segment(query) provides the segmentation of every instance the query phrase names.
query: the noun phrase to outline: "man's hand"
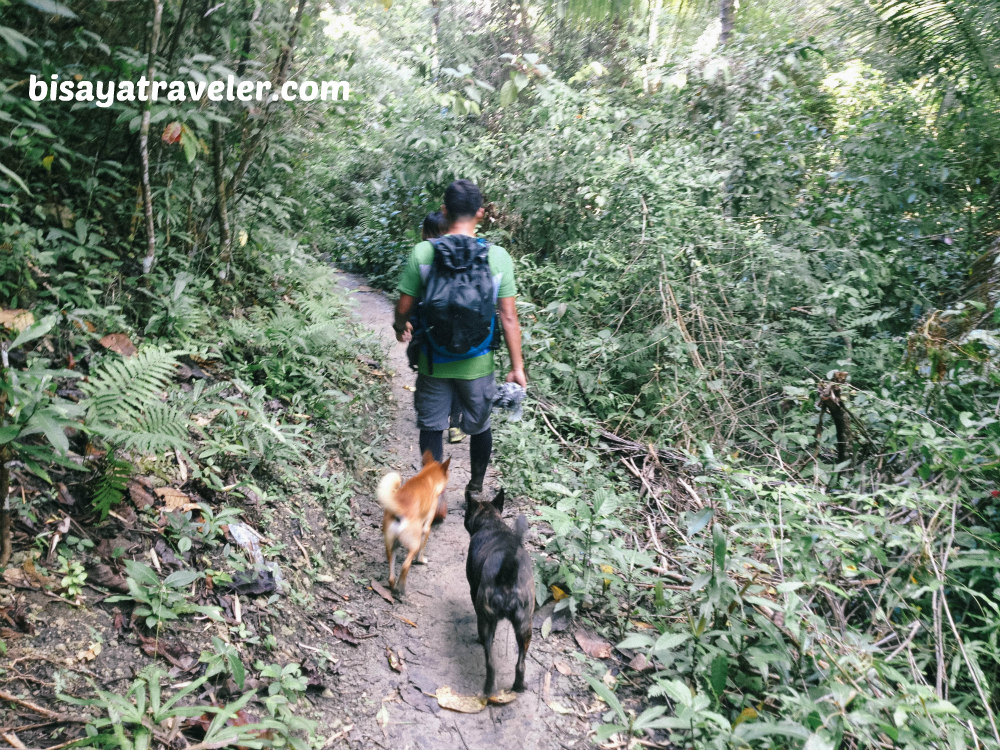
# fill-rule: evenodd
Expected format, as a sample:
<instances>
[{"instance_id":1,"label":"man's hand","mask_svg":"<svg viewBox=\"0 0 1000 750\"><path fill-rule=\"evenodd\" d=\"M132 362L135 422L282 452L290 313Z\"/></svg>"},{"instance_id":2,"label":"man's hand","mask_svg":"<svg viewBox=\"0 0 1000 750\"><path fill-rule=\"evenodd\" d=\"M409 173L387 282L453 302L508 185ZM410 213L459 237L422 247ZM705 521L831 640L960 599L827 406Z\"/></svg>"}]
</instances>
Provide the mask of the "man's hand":
<instances>
[{"instance_id":1,"label":"man's hand","mask_svg":"<svg viewBox=\"0 0 1000 750\"><path fill-rule=\"evenodd\" d=\"M409 342L412 338L413 326L409 319L416 303L416 299L410 295L405 294L401 294L394 311L394 318L393 327L396 337L397 342L404 343Z\"/></svg>"},{"instance_id":2,"label":"man's hand","mask_svg":"<svg viewBox=\"0 0 1000 750\"><path fill-rule=\"evenodd\" d=\"M506 381L516 383L523 388L527 388L527 382L525 373L523 369L514 369L509 372L506 377Z\"/></svg>"},{"instance_id":3,"label":"man's hand","mask_svg":"<svg viewBox=\"0 0 1000 750\"><path fill-rule=\"evenodd\" d=\"M526 389L527 381L524 369L521 341L521 332L514 297L505 297L498 300L500 322L510 357L511 369L506 377L506 381L516 383Z\"/></svg>"},{"instance_id":4,"label":"man's hand","mask_svg":"<svg viewBox=\"0 0 1000 750\"><path fill-rule=\"evenodd\" d=\"M397 342L406 343L412 339L412 325L408 320L402 330L395 329L396 338Z\"/></svg>"}]
</instances>

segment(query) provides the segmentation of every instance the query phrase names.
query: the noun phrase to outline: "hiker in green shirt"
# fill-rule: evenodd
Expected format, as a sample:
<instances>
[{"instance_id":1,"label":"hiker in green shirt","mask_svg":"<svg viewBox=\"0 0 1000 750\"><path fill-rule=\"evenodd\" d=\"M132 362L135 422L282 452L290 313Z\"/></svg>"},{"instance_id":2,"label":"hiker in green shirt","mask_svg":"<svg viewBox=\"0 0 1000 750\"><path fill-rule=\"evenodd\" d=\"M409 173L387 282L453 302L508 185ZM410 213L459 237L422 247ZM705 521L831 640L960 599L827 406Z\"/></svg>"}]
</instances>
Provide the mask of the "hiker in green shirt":
<instances>
[{"instance_id":1,"label":"hiker in green shirt","mask_svg":"<svg viewBox=\"0 0 1000 750\"><path fill-rule=\"evenodd\" d=\"M412 251L398 283L399 296L393 326L398 342L409 342L415 333L410 318L422 300L426 304L418 314L420 347L415 398L420 452L427 450L440 462L443 452L442 432L448 428L453 397L461 405L463 431L470 436L471 478L466 488L467 493L480 493L492 450L490 416L495 389L493 344L497 318L510 356L511 368L505 379L526 388L520 327L515 305L516 289L512 261L506 250L476 237L476 228L484 213L482 197L478 187L469 180L456 180L446 189L442 211L449 226L448 234L438 240L420 242Z\"/></svg>"}]
</instances>

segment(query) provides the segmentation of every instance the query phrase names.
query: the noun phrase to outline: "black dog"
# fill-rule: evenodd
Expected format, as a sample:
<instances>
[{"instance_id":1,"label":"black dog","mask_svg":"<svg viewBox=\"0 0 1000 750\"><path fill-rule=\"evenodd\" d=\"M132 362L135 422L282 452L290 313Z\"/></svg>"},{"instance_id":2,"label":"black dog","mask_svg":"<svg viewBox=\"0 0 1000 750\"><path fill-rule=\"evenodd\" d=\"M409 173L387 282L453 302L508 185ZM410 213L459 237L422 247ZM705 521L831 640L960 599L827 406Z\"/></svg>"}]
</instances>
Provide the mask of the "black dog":
<instances>
[{"instance_id":1,"label":"black dog","mask_svg":"<svg viewBox=\"0 0 1000 750\"><path fill-rule=\"evenodd\" d=\"M466 510L464 525L471 536L466 568L471 596L477 616L478 633L485 652L486 668L485 695L491 695L494 687L494 670L491 653L497 623L502 619L509 619L513 626L518 647L514 691L523 691L526 654L531 640L535 592L531 558L520 543L528 527L525 515L519 515L512 531L501 519L505 492L501 489L492 502L476 502L466 491Z\"/></svg>"}]
</instances>

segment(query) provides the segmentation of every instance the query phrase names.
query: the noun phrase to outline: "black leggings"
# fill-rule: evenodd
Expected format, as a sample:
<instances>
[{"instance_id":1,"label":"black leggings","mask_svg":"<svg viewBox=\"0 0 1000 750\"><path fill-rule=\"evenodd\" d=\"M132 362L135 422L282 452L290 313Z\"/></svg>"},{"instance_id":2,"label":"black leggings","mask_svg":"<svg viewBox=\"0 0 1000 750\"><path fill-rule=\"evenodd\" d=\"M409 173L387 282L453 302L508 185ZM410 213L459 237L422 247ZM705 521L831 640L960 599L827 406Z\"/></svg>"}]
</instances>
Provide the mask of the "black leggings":
<instances>
[{"instance_id":1,"label":"black leggings","mask_svg":"<svg viewBox=\"0 0 1000 750\"><path fill-rule=\"evenodd\" d=\"M478 469L484 474L492 453L492 429L488 429L476 435L470 436L470 463L472 467L474 480ZM435 461L443 461L443 447L442 430L421 430L419 437L419 448L421 456L429 449Z\"/></svg>"}]
</instances>

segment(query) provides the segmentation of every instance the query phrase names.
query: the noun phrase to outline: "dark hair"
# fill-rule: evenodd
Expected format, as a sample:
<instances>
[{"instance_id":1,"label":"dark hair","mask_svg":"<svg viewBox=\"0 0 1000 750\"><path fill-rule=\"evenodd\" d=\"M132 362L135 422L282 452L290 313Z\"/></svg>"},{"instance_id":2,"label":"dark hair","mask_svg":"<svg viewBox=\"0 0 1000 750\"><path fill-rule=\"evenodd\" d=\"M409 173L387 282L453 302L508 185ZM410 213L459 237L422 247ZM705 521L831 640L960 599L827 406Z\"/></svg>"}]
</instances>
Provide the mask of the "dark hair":
<instances>
[{"instance_id":1,"label":"dark hair","mask_svg":"<svg viewBox=\"0 0 1000 750\"><path fill-rule=\"evenodd\" d=\"M422 239L426 240L443 236L447 232L448 226L443 214L439 211L435 211L427 214L422 223Z\"/></svg>"},{"instance_id":2,"label":"dark hair","mask_svg":"<svg viewBox=\"0 0 1000 750\"><path fill-rule=\"evenodd\" d=\"M460 179L451 183L446 190L444 196L444 203L447 210L448 218L452 223L460 219L474 217L483 204L482 195L477 185L468 179Z\"/></svg>"}]
</instances>

